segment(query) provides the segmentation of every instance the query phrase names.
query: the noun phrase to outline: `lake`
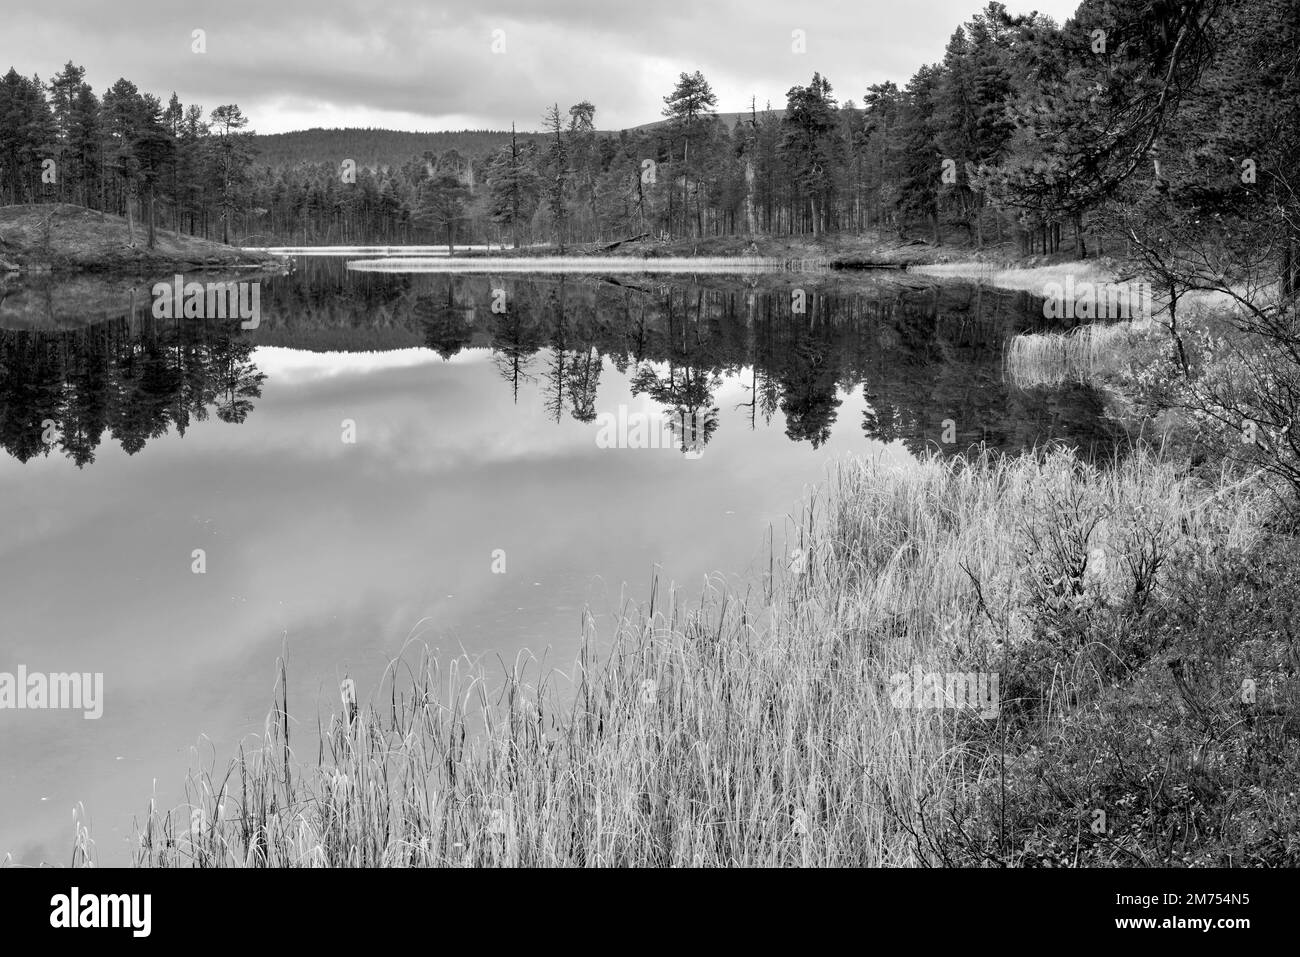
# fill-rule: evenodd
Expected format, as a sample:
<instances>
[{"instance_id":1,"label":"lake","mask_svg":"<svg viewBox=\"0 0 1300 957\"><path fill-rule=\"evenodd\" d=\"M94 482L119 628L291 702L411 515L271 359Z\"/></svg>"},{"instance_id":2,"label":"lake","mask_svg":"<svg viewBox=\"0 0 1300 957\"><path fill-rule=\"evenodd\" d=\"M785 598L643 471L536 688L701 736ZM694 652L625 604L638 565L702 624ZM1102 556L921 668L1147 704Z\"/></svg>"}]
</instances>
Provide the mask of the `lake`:
<instances>
[{"instance_id":1,"label":"lake","mask_svg":"<svg viewBox=\"0 0 1300 957\"><path fill-rule=\"evenodd\" d=\"M363 699L373 694L389 661L423 643L445 657L482 656L496 673L525 652L567 669L588 614L598 631L625 603L647 601L654 578L697 596L706 585L757 581L807 490L840 455L964 454L978 442L1008 453L1059 440L1095 456L1113 455L1121 439L1101 418L1100 396L1085 387L1020 392L1003 382L1002 348L1013 333L1047 328L1039 298L974 285L891 274L560 274L348 269L343 257L300 257L292 273L260 280L260 322L153 318L148 284L77 280L0 296L0 517L6 530L0 549L0 671L103 672L103 717L91 721L74 711L0 711L0 853L19 863L68 863L79 802L103 863L126 863L133 816L143 816L152 795L164 807L183 805L186 770L224 764L241 740L260 733L271 702L278 656L288 653L289 706L304 759L314 756L315 713L337 707L340 678L353 676Z\"/></svg>"}]
</instances>

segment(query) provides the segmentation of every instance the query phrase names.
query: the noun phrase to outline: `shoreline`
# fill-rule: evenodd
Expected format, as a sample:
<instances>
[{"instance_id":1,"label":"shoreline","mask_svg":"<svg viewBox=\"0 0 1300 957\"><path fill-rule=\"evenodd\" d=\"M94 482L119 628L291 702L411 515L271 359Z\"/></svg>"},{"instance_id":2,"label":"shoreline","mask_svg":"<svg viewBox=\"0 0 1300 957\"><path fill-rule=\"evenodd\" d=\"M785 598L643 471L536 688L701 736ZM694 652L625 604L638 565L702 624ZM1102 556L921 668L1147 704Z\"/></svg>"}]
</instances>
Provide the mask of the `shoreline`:
<instances>
[{"instance_id":1,"label":"shoreline","mask_svg":"<svg viewBox=\"0 0 1300 957\"><path fill-rule=\"evenodd\" d=\"M1274 561L1259 488L1236 477L1205 489L1178 464L1142 450L1120 466L1082 466L1071 453L888 465L855 456L840 462L805 504L821 517L788 529L769 583L746 594L712 595L689 619L640 604L603 641L584 630L584 651L566 683L553 671L528 681L471 668L448 687L450 665L427 659L389 694L382 682L367 702L345 677L339 706L320 715L322 759L292 759L283 736L292 720L277 699L263 746L191 771L189 806L152 809L139 835L136 866L933 866L937 865L1104 866L1135 858L1148 867L1171 863L1159 842L1075 841L1077 811L1062 797L1087 787L1124 793L1154 772L1170 779L1173 791L1154 801L1152 822L1178 825L1190 811L1178 795L1198 780L1198 768L1169 761L1200 734L1161 647L1169 618L1190 631L1185 656L1223 620L1240 618L1246 639L1269 641L1260 599L1284 600L1288 576L1270 582L1266 565ZM1151 591L1155 581L1194 590L1198 578L1236 580L1258 556L1258 579L1206 621ZM1277 783L1237 757L1252 731L1239 721L1216 750L1241 776L1190 813L1209 817L1238 807L1256 783ZM1098 768L1093 753L1105 720L1124 726L1122 759ZM924 677L968 678L964 700L948 702L909 678L920 668ZM1005 735L1005 773L1016 781L1004 839L999 814L998 735ZM1192 570L1165 561L1163 573L1136 563L1152 534L1162 556L1205 559ZM1050 531L1081 531L1087 558L1054 550ZM1235 836L1221 834L1197 852L1219 864L1234 853ZM477 699L466 690L483 681L504 684L500 700ZM1062 575L1071 582L1065 601L1040 582ZM1085 512L1070 519L1060 502L1085 502ZM1231 679L1231 660L1214 658L1209 666ZM93 847L79 844L74 860L93 864ZM724 827L737 814L751 827ZM1088 531L1094 511L1106 522Z\"/></svg>"},{"instance_id":2,"label":"shoreline","mask_svg":"<svg viewBox=\"0 0 1300 957\"><path fill-rule=\"evenodd\" d=\"M905 271L934 277L984 282L1010 289L1026 289L1070 272L1076 277L1108 279L1116 275L1115 262L1106 258L1041 262L1042 256L1008 255L1007 244L979 249L966 244L939 244L870 232L809 236L716 236L663 240L638 237L615 241L567 245L537 244L515 248L503 244L455 245L454 258L477 261L509 260L545 263L548 259L638 261L718 261L779 271L816 269L837 272ZM0 206L0 279L39 276L96 275L117 279L162 271L202 271L216 269L290 268L292 256L313 254L343 256L381 252L386 255L445 257L446 243L377 243L360 246L230 245L158 227L154 249L146 246L147 228L124 218L67 203Z\"/></svg>"},{"instance_id":3,"label":"shoreline","mask_svg":"<svg viewBox=\"0 0 1300 957\"><path fill-rule=\"evenodd\" d=\"M287 269L289 264L286 259L160 228L155 229L154 247L148 247L148 227L114 215L67 203L0 206L0 278L99 276L119 280L162 272L261 269Z\"/></svg>"}]
</instances>

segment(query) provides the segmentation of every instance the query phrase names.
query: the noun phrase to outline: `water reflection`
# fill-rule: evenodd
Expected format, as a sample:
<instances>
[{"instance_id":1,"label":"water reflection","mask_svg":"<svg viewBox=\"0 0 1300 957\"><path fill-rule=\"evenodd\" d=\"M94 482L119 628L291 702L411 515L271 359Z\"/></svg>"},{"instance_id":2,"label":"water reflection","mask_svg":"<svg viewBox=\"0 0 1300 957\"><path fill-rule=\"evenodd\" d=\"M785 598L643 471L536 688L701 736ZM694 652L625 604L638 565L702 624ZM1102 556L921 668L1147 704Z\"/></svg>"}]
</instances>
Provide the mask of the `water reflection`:
<instances>
[{"instance_id":1,"label":"water reflection","mask_svg":"<svg viewBox=\"0 0 1300 957\"><path fill-rule=\"evenodd\" d=\"M138 321L120 318L71 332L47 333L0 331L0 445L20 462L58 449L80 467L93 462L96 450L107 434L131 455L171 429L183 435L193 420L204 421L212 411L222 421L240 423L251 413L265 377L251 359L256 344L234 323L207 323L190 320Z\"/></svg>"},{"instance_id":2,"label":"water reflection","mask_svg":"<svg viewBox=\"0 0 1300 957\"><path fill-rule=\"evenodd\" d=\"M310 751L310 714L348 672L365 698L412 639L429 643L447 661L462 653L509 662L527 651L565 668L578 652L580 621L606 637L627 601L643 600L656 579L696 596L706 574L743 588L760 579L802 494L844 450L905 461L906 450L876 438L957 453L979 440L1010 450L1054 436L1100 451L1109 447L1096 395L1082 388L1017 392L1002 383L1002 346L1011 333L1037 326L1031 301L967 286L852 281L795 275L771 278L515 277L347 273L338 259L263 281L261 324L153 319L144 286L76 285L6 296L0 306L0 473L6 494L0 504L0 578L20 600L0 604L3 661L49 672L105 672L104 720L11 712L0 735L0 853L25 864L66 858L69 806L86 803L106 859L126 864L130 819L156 789L161 807L178 806L191 745L204 733L222 756L262 727L278 656L290 653L290 710L306 718L301 746ZM697 462L672 452L607 452L599 440L602 419L625 404L636 415L656 409L692 417L711 446ZM495 550L509 555L508 574L492 571ZM358 441L340 440L343 421L356 423ZM198 548L207 556L202 575L191 564ZM954 442L942 442L945 419L955 424Z\"/></svg>"},{"instance_id":3,"label":"water reflection","mask_svg":"<svg viewBox=\"0 0 1300 957\"><path fill-rule=\"evenodd\" d=\"M131 455L171 429L183 435L192 419L241 422L252 413L266 377L257 367L257 346L351 352L425 346L447 360L472 349L490 349L495 370L517 403L524 383L537 383L547 417L557 423L566 417L596 426L598 389L607 366L628 379L632 397L648 396L671 421L697 423L703 443L712 440L720 424L717 393L725 380L740 380L749 399L742 403L750 429L778 425L790 440L819 448L828 443L846 393L860 388L865 406L860 427L865 437L958 453L979 442L1009 452L1057 438L1093 454L1111 454L1117 438L1101 419L1100 398L1087 387L1019 391L1002 381L1002 348L1011 334L1044 326L1034 299L972 285L799 276L672 279L555 276L423 275L348 272L339 261L307 261L293 275L263 279L261 325L248 331L231 321L157 320L135 289L113 317L73 330L61 316L53 329L0 330L0 445L20 462L57 450L84 467L107 435Z\"/></svg>"}]
</instances>

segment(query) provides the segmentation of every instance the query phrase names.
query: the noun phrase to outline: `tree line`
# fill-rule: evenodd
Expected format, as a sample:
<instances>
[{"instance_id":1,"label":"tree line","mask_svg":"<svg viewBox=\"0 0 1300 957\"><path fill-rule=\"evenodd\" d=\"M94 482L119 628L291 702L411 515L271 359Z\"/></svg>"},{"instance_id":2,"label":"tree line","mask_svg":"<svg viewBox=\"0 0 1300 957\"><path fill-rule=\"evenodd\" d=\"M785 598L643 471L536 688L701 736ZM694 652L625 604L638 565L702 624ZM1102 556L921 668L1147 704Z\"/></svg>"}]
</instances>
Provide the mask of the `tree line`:
<instances>
[{"instance_id":1,"label":"tree line","mask_svg":"<svg viewBox=\"0 0 1300 957\"><path fill-rule=\"evenodd\" d=\"M683 73L664 99L662 123L614 134L600 132L591 101L547 110L539 133L516 134L482 153L428 150L398 165L260 162L239 106L202 107L161 100L122 79L98 97L71 62L47 83L9 71L0 82L0 198L7 202L71 201L155 225L228 241L306 243L413 242L610 243L630 237L815 236L875 230L937 242L1016 243L1024 253L1060 251L1064 243L1084 257L1106 242L1143 243L1134 226L1215 216L1225 240L1260 242L1261 221L1281 272L1292 278L1300 267L1295 173L1288 160L1300 152L1295 70L1300 11L1291 0L1085 0L1064 26L1039 13L1016 15L994 1L954 31L941 62L922 66L906 84L874 83L860 99L839 102L829 79L819 73L791 88L780 111L755 103L734 127L717 117L717 97L701 72Z\"/></svg>"}]
</instances>

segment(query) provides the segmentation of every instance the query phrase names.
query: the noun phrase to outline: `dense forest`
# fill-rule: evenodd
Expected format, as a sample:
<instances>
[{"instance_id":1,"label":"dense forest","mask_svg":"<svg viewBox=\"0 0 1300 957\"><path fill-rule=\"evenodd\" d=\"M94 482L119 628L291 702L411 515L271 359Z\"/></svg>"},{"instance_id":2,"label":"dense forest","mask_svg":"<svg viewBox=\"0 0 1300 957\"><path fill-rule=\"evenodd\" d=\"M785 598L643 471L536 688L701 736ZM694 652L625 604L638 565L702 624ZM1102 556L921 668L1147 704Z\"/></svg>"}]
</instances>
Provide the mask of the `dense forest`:
<instances>
[{"instance_id":1,"label":"dense forest","mask_svg":"<svg viewBox=\"0 0 1300 957\"><path fill-rule=\"evenodd\" d=\"M1040 14L1014 15L996 1L954 31L941 62L922 66L903 87L886 81L840 103L829 78L813 73L807 85L791 87L781 110L753 103L747 117L716 114L717 98L702 73L683 74L664 98L663 121L613 135L597 131L596 105L586 101L525 120L540 133L450 133L462 147L428 148L397 163L355 130L331 146L324 130L256 141L238 105L206 109L143 92L124 78L98 96L72 62L47 82L10 71L0 81L0 200L12 203L65 201L111 211L144 223L246 244L435 241L576 244L636 236L821 235L869 230L977 245L1014 243L1025 253L1071 249L1083 257L1110 237L1159 256L1159 237L1180 225L1212 223L1217 243L1245 255L1262 247L1290 285L1295 279L1300 212L1293 157L1300 154L1300 8L1291 0L1086 0L1063 26ZM307 141L320 143L317 162L300 160Z\"/></svg>"},{"instance_id":2,"label":"dense forest","mask_svg":"<svg viewBox=\"0 0 1300 957\"><path fill-rule=\"evenodd\" d=\"M413 157L423 157L428 151L437 156L452 149L462 156L485 156L509 143L510 131L476 130L422 132L379 129L339 128L331 129L313 128L277 134L251 134L250 141L258 164L277 169L295 167L299 165L326 163L337 170L349 158L359 167L372 171L397 169Z\"/></svg>"}]
</instances>

